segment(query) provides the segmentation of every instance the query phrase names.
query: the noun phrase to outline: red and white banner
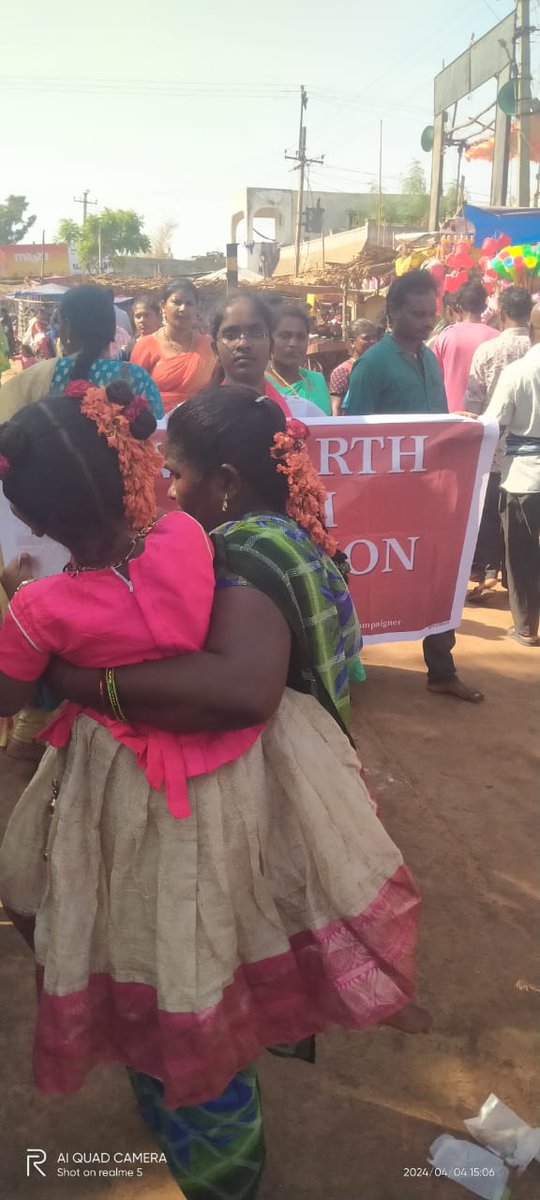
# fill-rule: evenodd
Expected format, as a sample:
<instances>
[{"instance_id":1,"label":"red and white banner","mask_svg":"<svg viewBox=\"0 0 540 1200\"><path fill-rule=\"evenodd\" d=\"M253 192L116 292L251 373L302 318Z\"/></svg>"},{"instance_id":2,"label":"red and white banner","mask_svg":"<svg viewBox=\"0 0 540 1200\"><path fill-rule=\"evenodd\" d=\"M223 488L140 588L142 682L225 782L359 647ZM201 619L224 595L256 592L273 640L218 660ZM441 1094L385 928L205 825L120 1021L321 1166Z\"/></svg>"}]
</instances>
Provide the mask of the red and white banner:
<instances>
[{"instance_id":1,"label":"red and white banner","mask_svg":"<svg viewBox=\"0 0 540 1200\"><path fill-rule=\"evenodd\" d=\"M496 424L443 415L428 416L321 419L309 420L311 454L328 492L327 523L351 562L349 585L360 619L366 643L412 639L454 628L460 624L490 468L499 435Z\"/></svg>"},{"instance_id":2,"label":"red and white banner","mask_svg":"<svg viewBox=\"0 0 540 1200\"><path fill-rule=\"evenodd\" d=\"M328 492L327 523L351 562L349 584L362 626L365 643L413 639L459 626L488 478L499 434L497 425L452 416L410 417L376 417L341 419L322 418L309 421L311 454ZM67 552L47 539L38 540L13 516L0 488L0 543L5 562L24 551L33 556L37 575L61 571ZM158 500L166 508L168 483L163 481ZM156 443L163 443L163 427L156 434Z\"/></svg>"}]
</instances>

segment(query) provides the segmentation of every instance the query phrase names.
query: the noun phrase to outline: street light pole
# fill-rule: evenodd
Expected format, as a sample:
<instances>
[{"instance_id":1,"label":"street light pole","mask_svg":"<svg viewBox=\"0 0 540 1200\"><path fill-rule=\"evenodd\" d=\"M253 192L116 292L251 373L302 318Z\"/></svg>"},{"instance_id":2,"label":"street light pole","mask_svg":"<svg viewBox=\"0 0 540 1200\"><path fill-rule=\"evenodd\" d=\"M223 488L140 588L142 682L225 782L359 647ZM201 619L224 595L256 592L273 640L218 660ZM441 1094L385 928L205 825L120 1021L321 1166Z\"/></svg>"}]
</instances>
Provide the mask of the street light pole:
<instances>
[{"instance_id":1,"label":"street light pole","mask_svg":"<svg viewBox=\"0 0 540 1200\"><path fill-rule=\"evenodd\" d=\"M516 32L518 73L517 78L517 114L519 123L518 140L518 203L520 207L530 207L530 148L531 126L530 118L531 108L531 66L530 43L531 28L530 19L530 0L517 0L516 11Z\"/></svg>"},{"instance_id":2,"label":"street light pole","mask_svg":"<svg viewBox=\"0 0 540 1200\"><path fill-rule=\"evenodd\" d=\"M383 121L381 118L379 128L379 166L378 189L377 221L378 231L378 244L381 245L381 239L383 220L383 196L382 183L383 161Z\"/></svg>"}]
</instances>

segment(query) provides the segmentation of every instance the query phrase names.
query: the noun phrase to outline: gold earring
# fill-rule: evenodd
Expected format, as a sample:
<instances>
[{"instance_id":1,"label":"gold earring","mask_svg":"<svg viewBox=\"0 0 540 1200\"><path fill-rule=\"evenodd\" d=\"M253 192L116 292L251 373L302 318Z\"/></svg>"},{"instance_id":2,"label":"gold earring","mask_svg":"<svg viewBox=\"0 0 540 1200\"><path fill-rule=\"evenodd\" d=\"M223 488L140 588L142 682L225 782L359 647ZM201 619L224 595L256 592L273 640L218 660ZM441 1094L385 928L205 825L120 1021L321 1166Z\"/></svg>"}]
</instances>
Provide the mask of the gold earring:
<instances>
[{"instance_id":1,"label":"gold earring","mask_svg":"<svg viewBox=\"0 0 540 1200\"><path fill-rule=\"evenodd\" d=\"M228 498L227 494L225 494L222 505L222 513L226 513L228 509Z\"/></svg>"}]
</instances>

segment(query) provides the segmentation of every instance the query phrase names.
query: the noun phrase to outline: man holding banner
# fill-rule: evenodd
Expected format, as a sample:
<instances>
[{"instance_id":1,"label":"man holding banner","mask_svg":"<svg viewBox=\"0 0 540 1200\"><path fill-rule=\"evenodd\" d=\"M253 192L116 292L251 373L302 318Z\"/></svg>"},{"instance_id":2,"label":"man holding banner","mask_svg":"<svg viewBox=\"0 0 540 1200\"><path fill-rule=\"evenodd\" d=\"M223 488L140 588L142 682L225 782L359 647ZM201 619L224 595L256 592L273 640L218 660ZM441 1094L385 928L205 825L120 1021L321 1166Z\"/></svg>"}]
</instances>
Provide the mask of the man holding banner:
<instances>
[{"instance_id":1,"label":"man holding banner","mask_svg":"<svg viewBox=\"0 0 540 1200\"><path fill-rule=\"evenodd\" d=\"M532 313L531 330L532 349L522 358L506 367L502 373L487 411L507 433L505 452L502 466L500 507L504 536L510 604L513 622L507 634L521 645L534 647L540 644L538 635L540 620L540 309L537 305Z\"/></svg>"},{"instance_id":2,"label":"man holding banner","mask_svg":"<svg viewBox=\"0 0 540 1200\"><path fill-rule=\"evenodd\" d=\"M347 406L347 415L442 414L448 411L443 380L435 355L424 345L435 324L437 288L433 278L428 271L412 271L393 281L388 293L387 312L390 329L379 343L366 352L352 371ZM483 699L482 693L465 685L457 675L452 654L455 643L455 631L451 629L426 636L423 643L424 657L428 671L428 687L431 691L452 695L461 700L476 703Z\"/></svg>"}]
</instances>

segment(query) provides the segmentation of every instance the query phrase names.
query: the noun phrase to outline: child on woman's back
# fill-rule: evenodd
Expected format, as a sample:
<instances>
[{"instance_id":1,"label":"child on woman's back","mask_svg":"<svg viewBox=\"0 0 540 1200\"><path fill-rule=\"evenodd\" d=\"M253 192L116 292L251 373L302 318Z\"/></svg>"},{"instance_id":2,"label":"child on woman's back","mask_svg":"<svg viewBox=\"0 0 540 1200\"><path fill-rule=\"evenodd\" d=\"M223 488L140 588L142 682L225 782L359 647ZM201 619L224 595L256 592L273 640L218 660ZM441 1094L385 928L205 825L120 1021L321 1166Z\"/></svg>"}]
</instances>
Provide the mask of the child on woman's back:
<instances>
[{"instance_id":1,"label":"child on woman's back","mask_svg":"<svg viewBox=\"0 0 540 1200\"><path fill-rule=\"evenodd\" d=\"M144 399L136 398L122 381L110 385L107 391L78 383L72 389L80 394L87 387L80 404L75 395L53 397L23 412L2 429L4 491L17 513L38 535L45 532L66 547L73 555L64 574L29 582L12 599L1 634L2 671L20 680L35 681L43 674L52 655L59 654L82 666L101 668L202 649L207 636L215 586L211 543L198 523L180 510L156 520L154 487L160 461L149 437L157 425ZM244 733L175 735L126 723L111 677L103 676L105 711L91 715L136 753L151 785L159 788L165 780L168 804L175 817L189 815L185 777L208 772L242 754L258 735L259 729ZM79 707L69 704L43 736L54 746L66 746Z\"/></svg>"}]
</instances>

